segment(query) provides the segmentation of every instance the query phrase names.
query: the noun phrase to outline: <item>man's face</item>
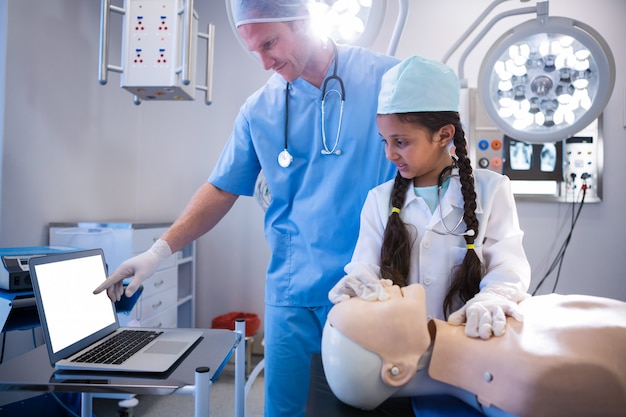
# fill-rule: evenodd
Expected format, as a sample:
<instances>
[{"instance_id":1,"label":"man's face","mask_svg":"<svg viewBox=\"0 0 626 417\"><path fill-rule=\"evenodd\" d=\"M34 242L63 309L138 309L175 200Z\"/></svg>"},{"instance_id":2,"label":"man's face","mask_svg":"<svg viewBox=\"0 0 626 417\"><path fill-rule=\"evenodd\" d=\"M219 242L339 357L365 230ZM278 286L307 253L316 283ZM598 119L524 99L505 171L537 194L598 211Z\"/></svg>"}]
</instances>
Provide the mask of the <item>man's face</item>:
<instances>
[{"instance_id":1,"label":"man's face","mask_svg":"<svg viewBox=\"0 0 626 417\"><path fill-rule=\"evenodd\" d=\"M239 26L237 30L249 50L257 55L266 70L273 70L283 77L288 82L292 82L302 75L310 55L310 50L305 33L305 23L301 20L291 22L252 23Z\"/></svg>"}]
</instances>

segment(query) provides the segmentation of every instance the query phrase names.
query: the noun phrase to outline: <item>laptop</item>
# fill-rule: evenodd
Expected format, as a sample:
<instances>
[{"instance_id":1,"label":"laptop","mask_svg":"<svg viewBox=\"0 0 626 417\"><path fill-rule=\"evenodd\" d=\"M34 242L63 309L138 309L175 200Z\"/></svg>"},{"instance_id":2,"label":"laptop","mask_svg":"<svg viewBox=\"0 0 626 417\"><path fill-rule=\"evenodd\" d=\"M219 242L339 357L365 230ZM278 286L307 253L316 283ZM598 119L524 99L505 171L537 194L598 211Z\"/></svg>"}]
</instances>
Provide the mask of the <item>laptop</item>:
<instances>
[{"instance_id":1,"label":"laptop","mask_svg":"<svg viewBox=\"0 0 626 417\"><path fill-rule=\"evenodd\" d=\"M76 371L91 371L165 373L202 337L203 331L191 329L165 329L120 327L115 307L105 291L94 296L93 291L107 276L104 255L102 248L32 257L29 261L29 269L42 329L51 364L57 369ZM95 348L100 349L120 337L120 333L132 336L132 341L125 340L121 344L121 349L126 350L134 346L133 353L123 353L127 358L101 360L100 355L84 354ZM137 342L138 337L148 339Z\"/></svg>"}]
</instances>

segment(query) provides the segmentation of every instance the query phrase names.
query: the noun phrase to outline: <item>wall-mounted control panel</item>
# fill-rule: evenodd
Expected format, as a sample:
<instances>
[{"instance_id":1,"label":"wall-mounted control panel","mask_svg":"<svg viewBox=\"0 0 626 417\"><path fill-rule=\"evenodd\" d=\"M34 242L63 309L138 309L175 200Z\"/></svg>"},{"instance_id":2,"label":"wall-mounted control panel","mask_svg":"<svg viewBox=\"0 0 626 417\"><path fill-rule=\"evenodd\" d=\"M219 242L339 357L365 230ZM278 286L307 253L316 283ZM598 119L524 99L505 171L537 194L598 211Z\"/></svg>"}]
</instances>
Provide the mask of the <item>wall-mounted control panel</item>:
<instances>
[{"instance_id":1,"label":"wall-mounted control panel","mask_svg":"<svg viewBox=\"0 0 626 417\"><path fill-rule=\"evenodd\" d=\"M184 16L181 11L185 5L183 0L125 0L126 12L124 16L123 35L122 68L121 86L143 100L192 100L195 92L195 53L191 53L190 82L185 85L182 75L184 40ZM193 13L190 41L190 50L195 52L197 41L197 15Z\"/></svg>"},{"instance_id":2,"label":"wall-mounted control panel","mask_svg":"<svg viewBox=\"0 0 626 417\"><path fill-rule=\"evenodd\" d=\"M466 130L469 146L469 154L474 167L488 169L507 175L511 179L513 191L517 198L535 201L560 202L581 202L584 193L585 202L600 202L602 198L602 169L603 153L601 131L601 119L597 119L574 136L559 142L539 143L527 143L508 136L501 132L489 118L478 98L477 89L469 89L469 126Z\"/></svg>"}]
</instances>

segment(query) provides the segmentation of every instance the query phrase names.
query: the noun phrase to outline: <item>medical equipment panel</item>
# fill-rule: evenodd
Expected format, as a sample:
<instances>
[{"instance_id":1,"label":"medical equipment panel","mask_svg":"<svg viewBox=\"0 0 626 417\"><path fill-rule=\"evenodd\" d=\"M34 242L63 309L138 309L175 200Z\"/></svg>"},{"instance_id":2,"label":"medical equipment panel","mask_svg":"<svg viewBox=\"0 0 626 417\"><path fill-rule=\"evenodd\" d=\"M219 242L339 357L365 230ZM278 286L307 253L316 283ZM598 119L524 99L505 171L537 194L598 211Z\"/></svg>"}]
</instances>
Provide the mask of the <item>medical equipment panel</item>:
<instances>
[{"instance_id":1,"label":"medical equipment panel","mask_svg":"<svg viewBox=\"0 0 626 417\"><path fill-rule=\"evenodd\" d=\"M190 54L192 61L189 67L191 73L190 80L184 81L181 70L182 61L187 54L183 53L183 39L184 15L179 12L184 4L181 0L127 0L123 29L122 67L121 86L143 100L192 100L195 90L195 53ZM197 28L197 16L193 14L189 38L191 51L196 50Z\"/></svg>"},{"instance_id":2,"label":"medical equipment panel","mask_svg":"<svg viewBox=\"0 0 626 417\"><path fill-rule=\"evenodd\" d=\"M108 84L108 71L121 73L121 87L131 92L135 96L133 101L137 106L144 100L194 100L193 94L195 89L205 91L205 104L212 104L212 89L215 30L214 24L207 24L207 33L200 33L197 28L198 16L193 7L193 0L125 0L123 7L113 5L110 0L101 0L98 82L102 85ZM113 65L109 63L109 50L110 19L112 12L123 16L122 32L121 65ZM206 85L199 85L196 81L196 47L198 38L206 39L206 63L205 67Z\"/></svg>"},{"instance_id":3,"label":"medical equipment panel","mask_svg":"<svg viewBox=\"0 0 626 417\"><path fill-rule=\"evenodd\" d=\"M0 268L0 289L12 291L32 291L32 286L29 270L29 260L33 257L46 255L47 254L71 251L71 248L36 246L31 247L0 248L0 258L2 262L2 268Z\"/></svg>"},{"instance_id":4,"label":"medical equipment panel","mask_svg":"<svg viewBox=\"0 0 626 417\"><path fill-rule=\"evenodd\" d=\"M585 194L585 202L600 202L602 198L602 170L603 152L601 132L601 117L595 120L591 124L575 135L559 142L531 143L519 140L506 135L489 119L478 98L478 90L469 89L469 126L467 130L470 156L474 167L489 169L506 175L512 180L512 188L516 198L535 201L558 202L580 202L584 188Z\"/></svg>"}]
</instances>

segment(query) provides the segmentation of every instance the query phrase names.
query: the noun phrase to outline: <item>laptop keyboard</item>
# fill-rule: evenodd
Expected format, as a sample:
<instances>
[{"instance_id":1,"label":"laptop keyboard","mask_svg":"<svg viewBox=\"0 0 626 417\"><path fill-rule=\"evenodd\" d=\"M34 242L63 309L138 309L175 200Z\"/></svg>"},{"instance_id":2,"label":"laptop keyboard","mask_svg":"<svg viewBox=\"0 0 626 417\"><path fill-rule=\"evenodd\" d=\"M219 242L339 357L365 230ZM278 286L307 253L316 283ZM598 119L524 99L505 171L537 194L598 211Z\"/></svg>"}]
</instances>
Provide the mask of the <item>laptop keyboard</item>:
<instances>
[{"instance_id":1,"label":"laptop keyboard","mask_svg":"<svg viewBox=\"0 0 626 417\"><path fill-rule=\"evenodd\" d=\"M144 330L123 330L103 343L86 352L80 356L72 360L72 362L100 363L105 364L120 364L137 352L157 337L163 332Z\"/></svg>"}]
</instances>

